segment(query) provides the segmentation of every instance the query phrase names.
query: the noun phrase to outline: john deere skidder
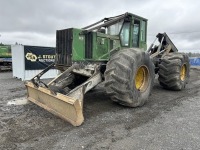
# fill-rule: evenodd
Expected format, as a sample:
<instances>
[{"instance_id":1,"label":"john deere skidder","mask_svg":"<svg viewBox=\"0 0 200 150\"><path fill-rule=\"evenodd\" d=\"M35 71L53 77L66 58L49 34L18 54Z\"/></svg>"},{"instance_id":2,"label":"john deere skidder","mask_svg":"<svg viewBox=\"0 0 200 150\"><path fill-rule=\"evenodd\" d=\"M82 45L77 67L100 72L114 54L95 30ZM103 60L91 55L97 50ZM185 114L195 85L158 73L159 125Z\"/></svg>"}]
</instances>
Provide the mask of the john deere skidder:
<instances>
[{"instance_id":1,"label":"john deere skidder","mask_svg":"<svg viewBox=\"0 0 200 150\"><path fill-rule=\"evenodd\" d=\"M147 51L147 19L141 17L130 13L126 13L121 15L113 17L105 18L93 24L80 29L74 28L59 30L56 33L56 57L55 64L53 64L37 75L29 82L26 83L28 94L28 99L34 103L40 106L54 114L68 121L75 126L78 126L82 124L84 120L83 113L83 100L84 94L100 83L104 81L107 94L109 94L111 100L120 104L131 107L141 106L147 101L153 86L155 74L158 74L158 79L161 86L166 89L173 90L180 90L184 89L189 77L189 63L188 56L184 54L178 53L178 50L169 38L166 33L158 33L155 40ZM39 78L52 67L54 67L61 71L60 75L47 84L43 83ZM158 44L155 44L156 40Z\"/></svg>"}]
</instances>

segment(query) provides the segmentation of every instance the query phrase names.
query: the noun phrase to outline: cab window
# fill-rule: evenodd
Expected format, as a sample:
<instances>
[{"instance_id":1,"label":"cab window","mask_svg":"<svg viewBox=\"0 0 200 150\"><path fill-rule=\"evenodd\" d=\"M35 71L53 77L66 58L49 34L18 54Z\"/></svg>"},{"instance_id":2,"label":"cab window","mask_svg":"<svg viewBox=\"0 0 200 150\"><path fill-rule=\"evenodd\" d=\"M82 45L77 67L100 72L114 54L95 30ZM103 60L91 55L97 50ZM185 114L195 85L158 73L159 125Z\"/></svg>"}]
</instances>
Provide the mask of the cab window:
<instances>
[{"instance_id":1,"label":"cab window","mask_svg":"<svg viewBox=\"0 0 200 150\"><path fill-rule=\"evenodd\" d=\"M145 42L146 40L146 22L144 21L142 21L141 28L141 41Z\"/></svg>"},{"instance_id":2,"label":"cab window","mask_svg":"<svg viewBox=\"0 0 200 150\"><path fill-rule=\"evenodd\" d=\"M119 33L121 29L123 22L123 20L121 20L121 21L114 24L108 27L107 32L107 34L112 35L119 35Z\"/></svg>"},{"instance_id":3,"label":"cab window","mask_svg":"<svg viewBox=\"0 0 200 150\"><path fill-rule=\"evenodd\" d=\"M133 47L139 47L139 37L140 33L139 35L140 31L139 33L140 29L140 21L138 20L134 20L133 29L133 36L132 34L133 40L132 38L133 42L132 40Z\"/></svg>"},{"instance_id":4,"label":"cab window","mask_svg":"<svg viewBox=\"0 0 200 150\"><path fill-rule=\"evenodd\" d=\"M130 35L129 37L130 31L130 22L124 22L124 23L121 30L120 37L122 46L129 46L129 39Z\"/></svg>"}]
</instances>

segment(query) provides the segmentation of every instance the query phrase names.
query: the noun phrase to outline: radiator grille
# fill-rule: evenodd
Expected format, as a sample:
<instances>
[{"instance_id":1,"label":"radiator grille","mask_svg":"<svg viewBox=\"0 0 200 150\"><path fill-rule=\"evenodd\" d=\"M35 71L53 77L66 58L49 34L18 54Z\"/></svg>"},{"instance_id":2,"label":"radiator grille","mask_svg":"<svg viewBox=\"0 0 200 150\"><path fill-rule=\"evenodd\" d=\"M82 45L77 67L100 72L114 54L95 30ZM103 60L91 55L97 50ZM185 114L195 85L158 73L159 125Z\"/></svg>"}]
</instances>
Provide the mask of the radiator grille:
<instances>
[{"instance_id":1,"label":"radiator grille","mask_svg":"<svg viewBox=\"0 0 200 150\"><path fill-rule=\"evenodd\" d=\"M85 58L87 59L91 59L93 54L92 55L93 41L93 35L91 31L89 34L88 32L85 36Z\"/></svg>"},{"instance_id":2,"label":"radiator grille","mask_svg":"<svg viewBox=\"0 0 200 150\"><path fill-rule=\"evenodd\" d=\"M73 30L71 27L70 29L58 30L56 33L56 62L55 60L56 64L56 65L61 66L59 65L64 66L62 65L67 66L71 66L72 62L72 48L73 34Z\"/></svg>"}]
</instances>

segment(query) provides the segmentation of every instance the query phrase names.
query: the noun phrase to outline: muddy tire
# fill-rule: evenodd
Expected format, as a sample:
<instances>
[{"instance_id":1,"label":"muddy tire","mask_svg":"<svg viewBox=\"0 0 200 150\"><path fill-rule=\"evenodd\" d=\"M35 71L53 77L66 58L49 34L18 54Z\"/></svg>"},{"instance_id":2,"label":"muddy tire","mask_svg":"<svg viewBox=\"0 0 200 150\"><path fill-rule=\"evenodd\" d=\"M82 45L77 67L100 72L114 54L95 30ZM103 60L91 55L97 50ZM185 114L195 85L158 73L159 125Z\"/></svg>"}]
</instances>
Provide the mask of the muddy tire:
<instances>
[{"instance_id":1,"label":"muddy tire","mask_svg":"<svg viewBox=\"0 0 200 150\"><path fill-rule=\"evenodd\" d=\"M166 89L179 91L180 90L184 89L187 83L188 83L189 77L190 66L189 63L189 58L186 54L176 53L170 53L164 57L161 61L161 63L157 66L159 66L159 70L158 72L159 78L158 78L160 85Z\"/></svg>"},{"instance_id":2,"label":"muddy tire","mask_svg":"<svg viewBox=\"0 0 200 150\"><path fill-rule=\"evenodd\" d=\"M122 50L118 52L111 56L110 60L107 64L105 74L104 72L105 80L105 86L107 94L109 94L111 99L112 100L118 103L126 106L133 107L141 106L147 101L152 89L155 75L154 72L154 66L151 60L150 59L149 54L146 54L143 50L130 48L131 49Z\"/></svg>"}]
</instances>

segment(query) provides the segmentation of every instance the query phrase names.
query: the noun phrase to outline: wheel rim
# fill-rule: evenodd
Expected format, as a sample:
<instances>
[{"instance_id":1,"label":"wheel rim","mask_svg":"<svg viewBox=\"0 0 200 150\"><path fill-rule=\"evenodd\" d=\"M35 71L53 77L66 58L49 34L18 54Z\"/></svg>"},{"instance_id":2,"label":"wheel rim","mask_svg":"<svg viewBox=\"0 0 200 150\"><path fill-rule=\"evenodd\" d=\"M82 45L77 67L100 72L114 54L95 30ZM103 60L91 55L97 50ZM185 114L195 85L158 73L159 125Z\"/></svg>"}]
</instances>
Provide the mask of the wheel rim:
<instances>
[{"instance_id":1,"label":"wheel rim","mask_svg":"<svg viewBox=\"0 0 200 150\"><path fill-rule=\"evenodd\" d=\"M185 80L186 76L186 65L184 65L186 64L182 65L180 73L180 78L183 82Z\"/></svg>"},{"instance_id":2,"label":"wheel rim","mask_svg":"<svg viewBox=\"0 0 200 150\"><path fill-rule=\"evenodd\" d=\"M136 89L142 92L145 91L148 86L149 76L149 72L146 66L142 66L137 70L136 75L134 81L135 79L135 85Z\"/></svg>"}]
</instances>

